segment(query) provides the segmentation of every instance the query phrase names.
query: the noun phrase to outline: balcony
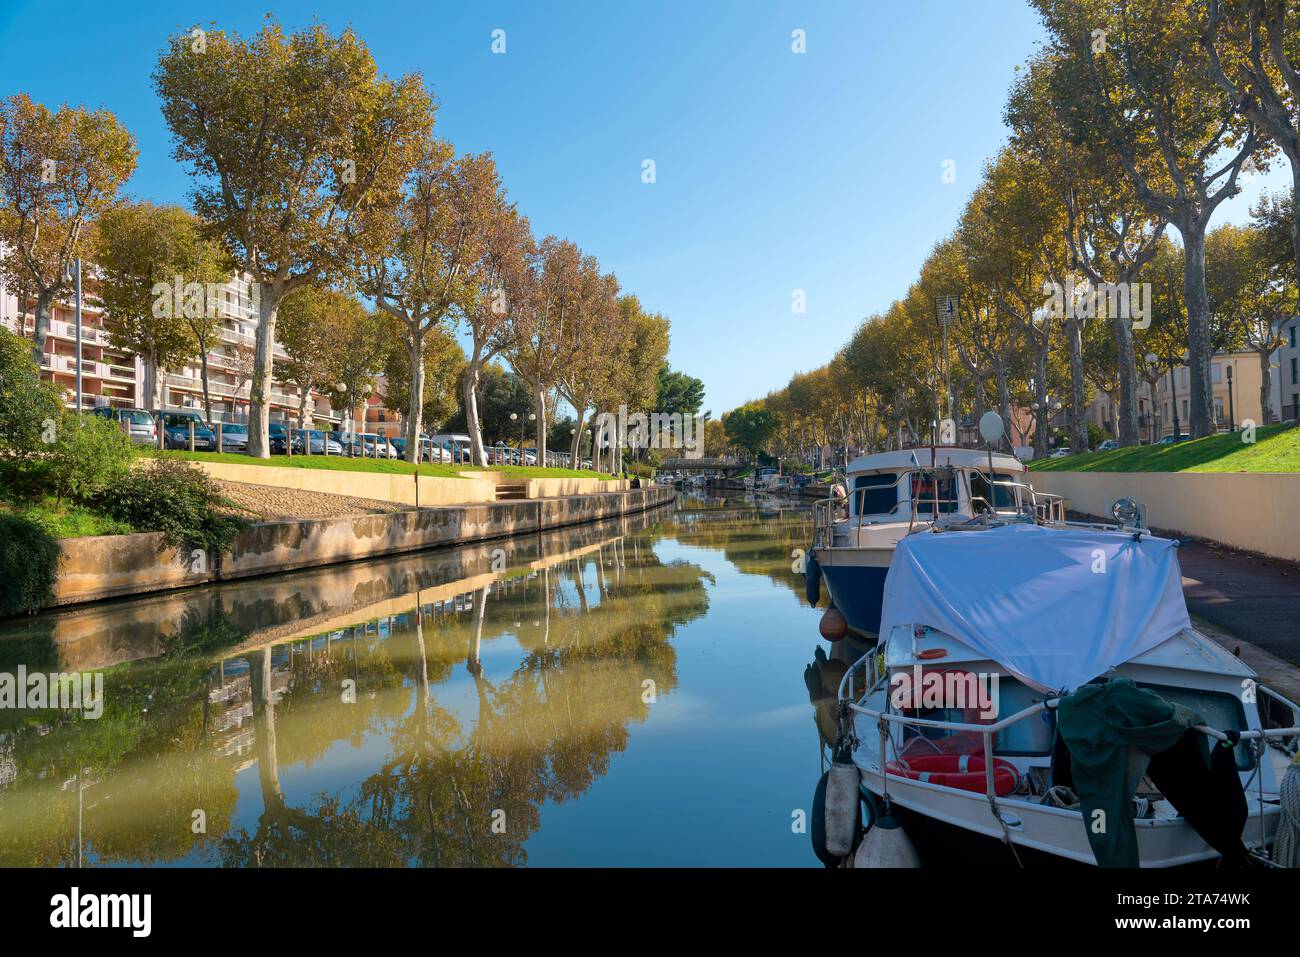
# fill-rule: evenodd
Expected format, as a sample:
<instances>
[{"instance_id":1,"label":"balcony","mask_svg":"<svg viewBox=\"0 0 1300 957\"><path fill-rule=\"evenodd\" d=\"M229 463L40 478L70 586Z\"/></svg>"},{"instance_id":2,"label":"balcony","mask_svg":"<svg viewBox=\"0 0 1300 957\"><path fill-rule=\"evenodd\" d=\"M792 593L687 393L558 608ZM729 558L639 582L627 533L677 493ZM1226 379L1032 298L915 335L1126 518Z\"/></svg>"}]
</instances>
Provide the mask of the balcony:
<instances>
[{"instance_id":1,"label":"balcony","mask_svg":"<svg viewBox=\"0 0 1300 957\"><path fill-rule=\"evenodd\" d=\"M42 367L52 372L75 375L77 370L75 357L48 353L43 356ZM109 377L109 366L105 363L83 358L81 365L82 376L101 379ZM133 373L130 378L134 380Z\"/></svg>"},{"instance_id":2,"label":"balcony","mask_svg":"<svg viewBox=\"0 0 1300 957\"><path fill-rule=\"evenodd\" d=\"M109 345L109 335L102 327L83 324L82 329L82 344L101 345ZM72 341L76 340L76 330L75 323L52 319L50 323L50 334L55 337Z\"/></svg>"}]
</instances>

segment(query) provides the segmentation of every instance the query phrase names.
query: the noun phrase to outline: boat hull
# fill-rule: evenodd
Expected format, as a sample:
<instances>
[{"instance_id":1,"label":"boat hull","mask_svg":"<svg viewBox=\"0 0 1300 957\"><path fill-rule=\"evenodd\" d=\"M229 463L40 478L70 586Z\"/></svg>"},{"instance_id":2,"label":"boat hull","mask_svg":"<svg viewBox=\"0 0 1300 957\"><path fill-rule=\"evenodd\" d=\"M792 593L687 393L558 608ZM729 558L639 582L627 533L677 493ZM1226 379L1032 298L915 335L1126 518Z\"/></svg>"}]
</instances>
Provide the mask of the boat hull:
<instances>
[{"instance_id":1,"label":"boat hull","mask_svg":"<svg viewBox=\"0 0 1300 957\"><path fill-rule=\"evenodd\" d=\"M885 582L892 549L859 548L839 548L818 550L817 558L830 598L845 617L851 630L860 636L874 638L879 634Z\"/></svg>"}]
</instances>

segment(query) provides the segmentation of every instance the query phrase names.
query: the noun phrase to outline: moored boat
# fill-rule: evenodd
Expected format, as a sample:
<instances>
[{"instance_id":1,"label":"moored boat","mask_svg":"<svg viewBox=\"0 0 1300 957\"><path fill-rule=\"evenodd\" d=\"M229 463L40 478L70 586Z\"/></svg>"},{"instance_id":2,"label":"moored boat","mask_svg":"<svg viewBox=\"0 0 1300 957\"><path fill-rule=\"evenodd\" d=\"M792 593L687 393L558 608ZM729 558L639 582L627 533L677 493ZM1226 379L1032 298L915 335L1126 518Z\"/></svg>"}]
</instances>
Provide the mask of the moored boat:
<instances>
[{"instance_id":1,"label":"moored boat","mask_svg":"<svg viewBox=\"0 0 1300 957\"><path fill-rule=\"evenodd\" d=\"M815 597L824 578L831 600L847 620L850 631L874 641L879 628L885 578L898 542L910 534L981 521L983 516L1014 518L1043 523L1065 521L1060 498L1036 492L1025 479L1026 466L1013 456L960 448L928 447L878 453L857 458L846 468L847 496L824 499L815 504L814 532L807 568L810 598Z\"/></svg>"},{"instance_id":2,"label":"moored boat","mask_svg":"<svg viewBox=\"0 0 1300 957\"><path fill-rule=\"evenodd\" d=\"M1092 865L1166 867L1219 858L1236 865L1264 864L1284 816L1300 814L1300 767L1293 759L1300 730L1300 706L1260 684L1252 668L1191 626L1183 596L1175 543L1134 528L1051 528L1012 522L975 530L909 536L899 543L888 577L879 644L849 669L839 687L839 753L851 754L870 819L902 818L915 827L952 828L1006 845L1020 863L1026 854ZM890 831L878 841L906 841Z\"/></svg>"}]
</instances>

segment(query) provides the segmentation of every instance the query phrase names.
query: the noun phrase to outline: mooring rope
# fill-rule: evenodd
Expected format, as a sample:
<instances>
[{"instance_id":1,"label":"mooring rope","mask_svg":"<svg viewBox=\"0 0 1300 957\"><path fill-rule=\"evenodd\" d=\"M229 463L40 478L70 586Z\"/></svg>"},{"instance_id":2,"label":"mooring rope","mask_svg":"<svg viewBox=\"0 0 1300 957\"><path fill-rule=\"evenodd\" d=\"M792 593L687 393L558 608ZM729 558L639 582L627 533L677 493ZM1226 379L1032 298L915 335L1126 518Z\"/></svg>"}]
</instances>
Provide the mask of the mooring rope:
<instances>
[{"instance_id":1,"label":"mooring rope","mask_svg":"<svg viewBox=\"0 0 1300 957\"><path fill-rule=\"evenodd\" d=\"M1300 754L1289 763L1279 788L1281 816L1275 837L1272 859L1279 866L1293 868L1300 867Z\"/></svg>"}]
</instances>

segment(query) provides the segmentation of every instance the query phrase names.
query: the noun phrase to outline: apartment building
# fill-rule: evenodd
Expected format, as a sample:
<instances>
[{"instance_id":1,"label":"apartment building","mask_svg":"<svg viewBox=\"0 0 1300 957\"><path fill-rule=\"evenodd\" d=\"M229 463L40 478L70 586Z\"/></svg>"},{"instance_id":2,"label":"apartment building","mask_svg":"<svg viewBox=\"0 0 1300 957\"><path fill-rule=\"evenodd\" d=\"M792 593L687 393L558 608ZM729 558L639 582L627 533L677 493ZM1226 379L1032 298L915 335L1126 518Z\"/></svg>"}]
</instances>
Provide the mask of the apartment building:
<instances>
[{"instance_id":1,"label":"apartment building","mask_svg":"<svg viewBox=\"0 0 1300 957\"><path fill-rule=\"evenodd\" d=\"M1267 422L1261 402L1261 368L1258 353L1251 351L1216 354L1211 361L1211 380L1217 429L1240 428L1242 422L1249 419L1260 425ZM1190 369L1181 365L1174 368L1172 385L1168 369L1164 369L1153 390L1146 380L1139 380L1137 394L1139 434L1143 441L1153 442L1174 432L1174 403L1176 398L1179 431L1189 435L1190 411ZM1117 436L1118 395L1097 394L1086 410L1087 421L1101 427L1108 435ZM1291 374L1284 358L1281 376L1276 353L1271 361L1272 397L1270 404L1271 422L1279 419L1279 378L1291 383ZM1296 404L1300 404L1300 382L1291 390L1297 393ZM1287 404L1287 416L1294 417L1293 406ZM1300 355L1293 347L1292 356Z\"/></svg>"},{"instance_id":2,"label":"apartment building","mask_svg":"<svg viewBox=\"0 0 1300 957\"><path fill-rule=\"evenodd\" d=\"M1279 322L1282 344L1274 354L1271 386L1274 409L1278 411L1280 420L1300 420L1300 346L1297 341L1300 336L1300 314Z\"/></svg>"},{"instance_id":3,"label":"apartment building","mask_svg":"<svg viewBox=\"0 0 1300 957\"><path fill-rule=\"evenodd\" d=\"M256 332L259 321L247 279L237 276L221 287L215 300L218 320L207 349L208 391L214 421L247 422ZM144 362L112 345L102 309L95 298L91 267L87 265L82 311L82 408L111 407L149 408L151 404ZM68 408L77 408L75 306L70 297L54 304L49 338L42 364L42 375L61 386ZM161 403L163 410L205 409L201 358L197 355L187 365L161 373ZM20 311L17 292L0 281L0 324L30 338L33 333L35 300L30 298ZM271 421L298 424L301 394L297 388L272 379ZM308 422L320 428L337 428L341 414L330 407L329 397L313 392L308 395L305 410ZM275 342L272 360L288 360L284 349Z\"/></svg>"}]
</instances>

